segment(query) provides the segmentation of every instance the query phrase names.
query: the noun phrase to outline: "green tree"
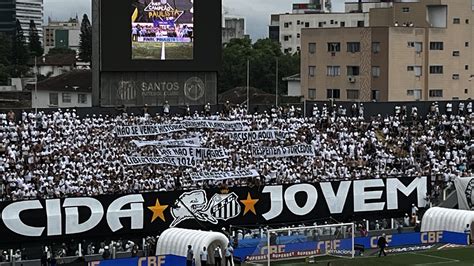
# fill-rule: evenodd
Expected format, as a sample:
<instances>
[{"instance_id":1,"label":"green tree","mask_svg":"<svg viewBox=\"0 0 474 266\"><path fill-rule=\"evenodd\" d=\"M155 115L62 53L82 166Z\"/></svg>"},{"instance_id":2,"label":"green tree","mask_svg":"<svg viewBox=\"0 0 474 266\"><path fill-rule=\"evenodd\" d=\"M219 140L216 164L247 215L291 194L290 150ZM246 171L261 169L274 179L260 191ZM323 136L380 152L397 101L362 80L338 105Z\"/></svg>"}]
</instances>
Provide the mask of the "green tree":
<instances>
[{"instance_id":1,"label":"green tree","mask_svg":"<svg viewBox=\"0 0 474 266\"><path fill-rule=\"evenodd\" d=\"M258 40L252 45L250 39L232 39L223 49L223 66L219 76L219 93L240 86L246 86L246 63L248 58L250 62L250 85L269 93L275 93L276 72L277 58L278 60L278 70L279 94L287 93L287 84L281 78L299 73L300 71L300 55L282 54L280 44L267 38Z\"/></svg>"},{"instance_id":2,"label":"green tree","mask_svg":"<svg viewBox=\"0 0 474 266\"><path fill-rule=\"evenodd\" d=\"M48 55L65 55L67 54L76 55L76 51L69 48L53 48L48 51Z\"/></svg>"},{"instance_id":3,"label":"green tree","mask_svg":"<svg viewBox=\"0 0 474 266\"><path fill-rule=\"evenodd\" d=\"M25 75L29 70L27 64L29 59L29 55L24 35L20 22L17 18L16 24L16 28L15 33L13 36L12 46L11 61L11 68L12 66L11 76L16 77L21 77Z\"/></svg>"},{"instance_id":4,"label":"green tree","mask_svg":"<svg viewBox=\"0 0 474 266\"><path fill-rule=\"evenodd\" d=\"M88 17L86 14L84 14L81 25L80 43L79 56L80 59L85 62L91 62L92 52L92 27Z\"/></svg>"},{"instance_id":5,"label":"green tree","mask_svg":"<svg viewBox=\"0 0 474 266\"><path fill-rule=\"evenodd\" d=\"M37 28L35 23L34 20L30 20L29 31L29 48L30 56L33 57L39 57L43 55L44 51L44 50L40 41Z\"/></svg>"},{"instance_id":6,"label":"green tree","mask_svg":"<svg viewBox=\"0 0 474 266\"><path fill-rule=\"evenodd\" d=\"M11 60L10 62L12 49L11 41L11 37L3 33L0 33L0 84L5 85L8 83L8 80L10 76L11 68Z\"/></svg>"}]
</instances>

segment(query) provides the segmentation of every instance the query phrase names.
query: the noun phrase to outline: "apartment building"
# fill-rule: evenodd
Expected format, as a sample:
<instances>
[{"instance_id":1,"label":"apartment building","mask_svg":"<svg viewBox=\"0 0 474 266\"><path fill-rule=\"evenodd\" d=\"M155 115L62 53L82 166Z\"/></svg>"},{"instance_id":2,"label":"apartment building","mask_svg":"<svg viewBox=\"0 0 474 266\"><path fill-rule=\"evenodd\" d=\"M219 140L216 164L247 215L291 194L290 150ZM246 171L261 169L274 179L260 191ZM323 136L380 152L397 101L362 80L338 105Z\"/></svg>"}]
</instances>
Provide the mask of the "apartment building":
<instances>
[{"instance_id":1,"label":"apartment building","mask_svg":"<svg viewBox=\"0 0 474 266\"><path fill-rule=\"evenodd\" d=\"M303 29L301 35L301 83L303 96L309 100L319 100L334 99L344 101L401 101L466 99L474 97L472 86L473 48L473 14L471 0L431 0L419 1L412 0L392 2L390 7L369 9L369 27L347 28L311 28Z\"/></svg>"},{"instance_id":2,"label":"apartment building","mask_svg":"<svg viewBox=\"0 0 474 266\"><path fill-rule=\"evenodd\" d=\"M35 22L41 41L43 34L43 30L42 26L43 22L43 0L2 0L0 4L0 32L2 32L10 34L14 32L16 27L16 22L17 18L20 21L25 37L29 37L29 31L28 31L31 19ZM25 40L28 41L28 38Z\"/></svg>"},{"instance_id":3,"label":"apartment building","mask_svg":"<svg viewBox=\"0 0 474 266\"><path fill-rule=\"evenodd\" d=\"M43 42L46 55L50 49L55 48L67 48L75 50L77 52L79 52L80 40L80 29L81 25L78 16L77 16L66 21L54 21L50 18L48 18L48 25L44 26L44 33Z\"/></svg>"}]
</instances>

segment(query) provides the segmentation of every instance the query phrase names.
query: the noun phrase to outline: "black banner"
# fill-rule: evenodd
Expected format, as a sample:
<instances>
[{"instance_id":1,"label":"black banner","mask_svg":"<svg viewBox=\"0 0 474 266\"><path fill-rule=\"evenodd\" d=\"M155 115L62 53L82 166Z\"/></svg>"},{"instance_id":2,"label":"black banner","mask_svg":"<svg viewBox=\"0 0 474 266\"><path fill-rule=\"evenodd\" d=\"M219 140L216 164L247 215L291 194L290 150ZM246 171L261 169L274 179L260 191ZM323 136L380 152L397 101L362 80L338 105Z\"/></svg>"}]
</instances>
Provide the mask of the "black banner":
<instances>
[{"instance_id":1,"label":"black banner","mask_svg":"<svg viewBox=\"0 0 474 266\"><path fill-rule=\"evenodd\" d=\"M287 185L264 186L257 188L244 187L232 188L228 191L208 190L161 192L125 195L113 195L93 197L74 197L62 199L35 200L0 203L1 216L0 227L0 244L9 244L27 241L45 241L53 239L73 238L77 239L94 238L127 235L156 235L170 227L194 228L203 230L218 229L228 225L247 226L296 223L324 219L331 217L340 221L352 221L362 218L380 218L401 217L405 212L409 212L413 203L422 209L426 203L424 198L429 190L428 177L418 178L395 178L332 182L324 182L313 184L308 183Z\"/></svg>"}]
</instances>

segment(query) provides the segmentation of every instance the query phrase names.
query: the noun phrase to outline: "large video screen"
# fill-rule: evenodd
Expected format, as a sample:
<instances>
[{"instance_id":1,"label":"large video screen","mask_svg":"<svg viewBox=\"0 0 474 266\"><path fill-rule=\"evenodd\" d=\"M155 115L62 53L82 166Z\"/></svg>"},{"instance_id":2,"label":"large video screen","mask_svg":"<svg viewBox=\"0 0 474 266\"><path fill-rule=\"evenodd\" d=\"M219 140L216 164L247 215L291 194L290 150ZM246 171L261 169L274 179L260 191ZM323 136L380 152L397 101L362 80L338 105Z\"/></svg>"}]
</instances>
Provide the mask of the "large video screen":
<instances>
[{"instance_id":1,"label":"large video screen","mask_svg":"<svg viewBox=\"0 0 474 266\"><path fill-rule=\"evenodd\" d=\"M132 25L131 29L132 41L132 60L193 60L194 50L194 34L193 13L194 11L193 0L132 0L132 10L131 19Z\"/></svg>"}]
</instances>

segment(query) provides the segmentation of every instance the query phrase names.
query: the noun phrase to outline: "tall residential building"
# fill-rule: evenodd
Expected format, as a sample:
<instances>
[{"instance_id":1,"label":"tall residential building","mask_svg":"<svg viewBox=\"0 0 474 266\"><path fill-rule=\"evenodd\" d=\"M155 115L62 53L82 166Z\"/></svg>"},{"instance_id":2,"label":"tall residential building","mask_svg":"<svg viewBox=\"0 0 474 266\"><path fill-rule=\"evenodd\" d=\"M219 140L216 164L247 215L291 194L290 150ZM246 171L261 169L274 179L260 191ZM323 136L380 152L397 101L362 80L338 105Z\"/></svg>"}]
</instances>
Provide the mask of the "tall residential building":
<instances>
[{"instance_id":1,"label":"tall residential building","mask_svg":"<svg viewBox=\"0 0 474 266\"><path fill-rule=\"evenodd\" d=\"M232 39L239 39L244 38L246 37L245 32L245 19L243 18L237 18L225 17L223 26L222 31L222 43L227 43Z\"/></svg>"},{"instance_id":2,"label":"tall residential building","mask_svg":"<svg viewBox=\"0 0 474 266\"><path fill-rule=\"evenodd\" d=\"M474 98L472 82L474 62L473 51L474 42L473 12L471 0L432 0L418 1L414 0L404 1L400 0L390 3L390 7L380 8L375 7L369 10L370 23L368 27L350 28L310 28L301 30L301 80L302 92L307 100L321 100L334 99L344 101L402 101L425 100L445 100Z\"/></svg>"},{"instance_id":3,"label":"tall residential building","mask_svg":"<svg viewBox=\"0 0 474 266\"><path fill-rule=\"evenodd\" d=\"M80 29L81 25L79 19L76 14L76 18L71 18L67 21L52 21L51 18L48 18L48 25L44 26L44 35L43 40L45 52L47 54L51 48L67 48L79 51L80 41Z\"/></svg>"},{"instance_id":4,"label":"tall residential building","mask_svg":"<svg viewBox=\"0 0 474 266\"><path fill-rule=\"evenodd\" d=\"M293 54L299 52L301 48L301 30L308 28L334 28L357 27L363 27L369 24L369 12L354 12L355 10L343 13L331 12L331 1L310 0L310 2L303 4L297 3L293 5L292 13L278 14L271 15L271 19L269 27L269 38L273 40L278 41L281 45L282 52ZM364 5L370 3L363 3ZM347 3L350 5L353 3ZM385 5L386 3L381 3Z\"/></svg>"},{"instance_id":5,"label":"tall residential building","mask_svg":"<svg viewBox=\"0 0 474 266\"><path fill-rule=\"evenodd\" d=\"M15 1L16 0L3 0L1 1L0 2L0 32L8 33L12 33L15 29L16 22Z\"/></svg>"},{"instance_id":6,"label":"tall residential building","mask_svg":"<svg viewBox=\"0 0 474 266\"><path fill-rule=\"evenodd\" d=\"M30 21L33 20L37 26L38 32L40 39L42 39L43 33L42 22L43 24L43 0L2 0L0 3L0 32L10 33L14 32L16 26L16 22L17 18L20 21L25 37L29 36L29 29Z\"/></svg>"}]
</instances>

